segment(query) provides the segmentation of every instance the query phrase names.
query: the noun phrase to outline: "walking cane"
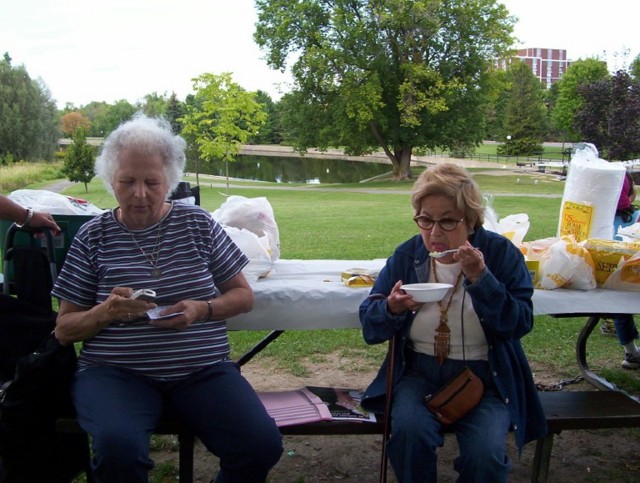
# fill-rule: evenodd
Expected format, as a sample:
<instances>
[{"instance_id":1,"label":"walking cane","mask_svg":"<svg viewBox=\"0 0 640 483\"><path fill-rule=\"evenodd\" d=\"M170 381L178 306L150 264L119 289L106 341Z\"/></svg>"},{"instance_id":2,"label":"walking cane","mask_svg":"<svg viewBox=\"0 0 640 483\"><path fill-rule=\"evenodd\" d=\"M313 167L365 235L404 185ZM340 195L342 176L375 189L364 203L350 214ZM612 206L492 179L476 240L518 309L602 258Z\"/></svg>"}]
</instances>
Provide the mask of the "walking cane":
<instances>
[{"instance_id":1,"label":"walking cane","mask_svg":"<svg viewBox=\"0 0 640 483\"><path fill-rule=\"evenodd\" d=\"M380 483L386 483L387 479L387 454L386 449L390 431L391 408L392 402L393 383L394 373L395 349L395 334L389 341L389 346L387 356L387 365L386 376L387 382L386 386L383 435L380 469Z\"/></svg>"}]
</instances>

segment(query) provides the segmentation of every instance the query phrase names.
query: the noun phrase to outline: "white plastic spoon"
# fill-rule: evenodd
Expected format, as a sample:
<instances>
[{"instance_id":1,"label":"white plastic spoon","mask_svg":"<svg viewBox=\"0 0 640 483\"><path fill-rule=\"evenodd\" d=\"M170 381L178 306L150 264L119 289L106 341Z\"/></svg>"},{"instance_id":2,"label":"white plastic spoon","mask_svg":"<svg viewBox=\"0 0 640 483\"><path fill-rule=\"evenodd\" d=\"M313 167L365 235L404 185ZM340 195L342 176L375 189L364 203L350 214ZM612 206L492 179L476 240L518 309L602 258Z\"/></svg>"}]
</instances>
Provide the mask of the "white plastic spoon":
<instances>
[{"instance_id":1,"label":"white plastic spoon","mask_svg":"<svg viewBox=\"0 0 640 483\"><path fill-rule=\"evenodd\" d=\"M454 253L458 251L458 249L450 249L440 252L434 251L430 252L430 256L437 259L445 256L450 253Z\"/></svg>"}]
</instances>

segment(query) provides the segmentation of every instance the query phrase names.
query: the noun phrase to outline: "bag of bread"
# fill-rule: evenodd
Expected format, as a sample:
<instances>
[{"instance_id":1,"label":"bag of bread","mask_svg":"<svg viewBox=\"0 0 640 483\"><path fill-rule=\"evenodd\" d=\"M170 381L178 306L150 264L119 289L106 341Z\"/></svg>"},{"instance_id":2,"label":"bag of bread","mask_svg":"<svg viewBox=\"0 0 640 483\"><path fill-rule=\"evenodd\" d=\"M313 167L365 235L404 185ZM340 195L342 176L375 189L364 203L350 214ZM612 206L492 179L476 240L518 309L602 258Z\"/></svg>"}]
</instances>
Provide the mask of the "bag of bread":
<instances>
[{"instance_id":1,"label":"bag of bread","mask_svg":"<svg viewBox=\"0 0 640 483\"><path fill-rule=\"evenodd\" d=\"M607 279L602 286L602 288L618 290L640 291L640 252L638 252L627 259L622 258L617 268Z\"/></svg>"},{"instance_id":2,"label":"bag of bread","mask_svg":"<svg viewBox=\"0 0 640 483\"><path fill-rule=\"evenodd\" d=\"M569 288L581 290L590 290L596 288L594 263L587 249L576 242L574 237L570 235L564 235L556 242L549 246L540 258L540 273L538 283L536 287L549 290L560 288Z\"/></svg>"},{"instance_id":3,"label":"bag of bread","mask_svg":"<svg viewBox=\"0 0 640 483\"><path fill-rule=\"evenodd\" d=\"M614 272L619 268L621 261L627 260L640 251L640 242L632 243L619 241L598 239L589 239L583 242L583 245L590 253L595 265L595 271L596 283L601 287Z\"/></svg>"}]
</instances>

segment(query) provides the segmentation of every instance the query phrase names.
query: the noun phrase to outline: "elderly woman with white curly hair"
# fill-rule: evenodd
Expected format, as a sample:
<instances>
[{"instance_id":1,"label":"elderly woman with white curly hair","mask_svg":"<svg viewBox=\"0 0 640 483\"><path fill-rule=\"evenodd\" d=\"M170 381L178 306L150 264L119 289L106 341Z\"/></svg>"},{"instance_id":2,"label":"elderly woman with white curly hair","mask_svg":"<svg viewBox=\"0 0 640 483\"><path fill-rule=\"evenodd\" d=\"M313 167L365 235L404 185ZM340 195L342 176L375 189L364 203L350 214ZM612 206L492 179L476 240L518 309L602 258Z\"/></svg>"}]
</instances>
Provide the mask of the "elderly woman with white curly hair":
<instances>
[{"instance_id":1,"label":"elderly woman with white curly hair","mask_svg":"<svg viewBox=\"0 0 640 483\"><path fill-rule=\"evenodd\" d=\"M220 458L219 482L263 482L282 454L282 437L252 388L231 360L225 319L253 309L253 292L241 271L249 261L208 213L198 206L168 202L167 197L179 183L185 164L185 141L172 133L167 122L138 115L109 134L96 164L96 172L116 197L119 206L87 222L77 233L52 293L61 300L55 335L63 345L83 341L72 391L79 424L92 436L93 453L92 468L97 482L146 481L153 462L149 456L150 437L162 415L169 414L193 431L209 451ZM131 297L137 289L152 289L157 293L153 302ZM149 318L146 312L158 308L158 317Z\"/></svg>"}]
</instances>

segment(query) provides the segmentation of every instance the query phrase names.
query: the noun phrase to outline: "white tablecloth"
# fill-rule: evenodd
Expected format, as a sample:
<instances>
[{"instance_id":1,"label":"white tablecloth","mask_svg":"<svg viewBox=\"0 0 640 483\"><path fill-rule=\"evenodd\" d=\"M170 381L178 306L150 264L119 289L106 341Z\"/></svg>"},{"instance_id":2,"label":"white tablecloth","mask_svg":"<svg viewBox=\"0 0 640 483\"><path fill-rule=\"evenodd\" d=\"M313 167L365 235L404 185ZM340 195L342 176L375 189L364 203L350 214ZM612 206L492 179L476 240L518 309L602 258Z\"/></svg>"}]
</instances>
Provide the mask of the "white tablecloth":
<instances>
[{"instance_id":1,"label":"white tablecloth","mask_svg":"<svg viewBox=\"0 0 640 483\"><path fill-rule=\"evenodd\" d=\"M380 260L277 260L268 276L251 284L255 294L255 303L252 311L229 319L229 330L294 330L344 328L361 328L358 313L359 305L368 295L370 287L347 287L341 280L341 272L353 268L373 269L380 270L386 261ZM534 314L590 314L625 313L640 314L640 293L597 289L589 291L559 289L555 290L536 290L533 297Z\"/></svg>"},{"instance_id":2,"label":"white tablecloth","mask_svg":"<svg viewBox=\"0 0 640 483\"><path fill-rule=\"evenodd\" d=\"M353 268L378 270L383 267L385 260L279 260L274 263L271 273L266 277L251 284L255 295L254 309L250 312L228 319L229 330L290 329L302 330L306 329L361 328L358 313L359 305L368 295L371 287L347 287L341 280L341 272Z\"/></svg>"}]
</instances>

